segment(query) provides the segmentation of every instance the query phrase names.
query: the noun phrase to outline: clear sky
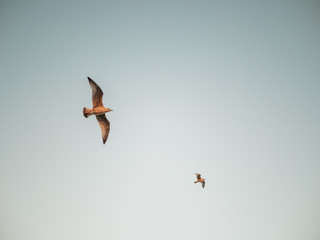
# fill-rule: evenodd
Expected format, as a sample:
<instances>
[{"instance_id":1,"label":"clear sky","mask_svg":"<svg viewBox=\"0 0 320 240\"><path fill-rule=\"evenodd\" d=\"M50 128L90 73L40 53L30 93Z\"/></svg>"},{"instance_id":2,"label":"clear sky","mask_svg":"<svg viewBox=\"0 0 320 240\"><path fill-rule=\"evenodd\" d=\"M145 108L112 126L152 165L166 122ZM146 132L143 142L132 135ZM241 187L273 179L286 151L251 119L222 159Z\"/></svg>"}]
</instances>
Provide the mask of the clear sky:
<instances>
[{"instance_id":1,"label":"clear sky","mask_svg":"<svg viewBox=\"0 0 320 240\"><path fill-rule=\"evenodd\" d=\"M212 0L112 1L34 1L2 0L0 4L0 104L1 114L0 137L1 148L0 165L0 238L4 240L175 240L179 239L188 240L320 240L320 7L319 1L216 1ZM104 104L115 111L106 114L112 125L108 141L103 145L99 126L95 117L83 118L82 107L91 107L91 90L87 80L88 75L104 90ZM197 171L207 180L205 189L193 182Z\"/></svg>"}]
</instances>

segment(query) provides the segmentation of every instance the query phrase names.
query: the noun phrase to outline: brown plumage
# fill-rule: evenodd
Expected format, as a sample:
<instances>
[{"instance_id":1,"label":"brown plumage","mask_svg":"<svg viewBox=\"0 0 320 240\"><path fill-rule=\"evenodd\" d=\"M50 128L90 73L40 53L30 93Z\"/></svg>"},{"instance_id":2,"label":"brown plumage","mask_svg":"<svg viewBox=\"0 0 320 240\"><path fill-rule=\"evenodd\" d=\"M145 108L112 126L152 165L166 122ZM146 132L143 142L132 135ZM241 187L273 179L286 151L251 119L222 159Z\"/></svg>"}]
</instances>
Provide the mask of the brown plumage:
<instances>
[{"instance_id":1,"label":"brown plumage","mask_svg":"<svg viewBox=\"0 0 320 240\"><path fill-rule=\"evenodd\" d=\"M197 181L193 182L196 183L201 182L202 186L203 189L205 186L205 179L201 178L201 174L195 173L195 174L197 177Z\"/></svg>"},{"instance_id":2,"label":"brown plumage","mask_svg":"<svg viewBox=\"0 0 320 240\"><path fill-rule=\"evenodd\" d=\"M110 128L110 123L106 117L105 114L106 112L113 111L109 108L104 108L102 100L103 96L103 92L99 86L90 78L88 76L88 79L90 86L92 90L92 98L93 108L91 109L83 107L83 116L87 118L92 115L95 115L101 129L102 136L103 140L103 145L106 142L109 134Z\"/></svg>"}]
</instances>

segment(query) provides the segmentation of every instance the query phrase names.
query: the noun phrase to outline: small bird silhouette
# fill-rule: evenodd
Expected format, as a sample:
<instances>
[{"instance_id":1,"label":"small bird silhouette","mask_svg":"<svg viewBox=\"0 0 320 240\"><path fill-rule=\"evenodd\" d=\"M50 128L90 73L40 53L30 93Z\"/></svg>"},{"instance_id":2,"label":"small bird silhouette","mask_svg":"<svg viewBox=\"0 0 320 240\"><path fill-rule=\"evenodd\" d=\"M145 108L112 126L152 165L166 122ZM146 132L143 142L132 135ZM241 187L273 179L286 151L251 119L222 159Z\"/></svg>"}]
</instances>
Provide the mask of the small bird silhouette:
<instances>
[{"instance_id":1,"label":"small bird silhouette","mask_svg":"<svg viewBox=\"0 0 320 240\"><path fill-rule=\"evenodd\" d=\"M195 173L195 174L197 177L197 181L193 182L196 183L201 182L202 186L203 189L205 186L205 179L201 178L201 174Z\"/></svg>"},{"instance_id":2,"label":"small bird silhouette","mask_svg":"<svg viewBox=\"0 0 320 240\"><path fill-rule=\"evenodd\" d=\"M105 108L102 103L103 93L101 89L92 79L88 77L88 79L90 86L92 90L92 96L93 108L91 109L83 107L83 116L87 118L92 115L96 115L96 118L100 126L103 140L103 145L106 142L109 134L110 128L110 123L106 117L105 114L106 112L113 111L109 108Z\"/></svg>"}]
</instances>

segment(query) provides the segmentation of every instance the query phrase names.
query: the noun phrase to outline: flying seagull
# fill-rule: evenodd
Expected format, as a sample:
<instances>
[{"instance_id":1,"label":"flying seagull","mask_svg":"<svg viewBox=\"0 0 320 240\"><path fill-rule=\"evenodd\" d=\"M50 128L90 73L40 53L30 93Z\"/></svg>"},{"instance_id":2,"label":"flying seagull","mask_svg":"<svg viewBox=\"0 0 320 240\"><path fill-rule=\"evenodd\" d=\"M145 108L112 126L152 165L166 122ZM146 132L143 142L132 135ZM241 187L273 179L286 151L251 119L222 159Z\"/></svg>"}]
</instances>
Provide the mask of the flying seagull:
<instances>
[{"instance_id":1,"label":"flying seagull","mask_svg":"<svg viewBox=\"0 0 320 240\"><path fill-rule=\"evenodd\" d=\"M90 86L92 90L92 96L93 108L91 109L83 107L83 113L84 117L88 118L91 115L96 115L96 118L100 126L103 140L104 145L108 137L110 128L110 123L106 117L105 114L106 112L113 111L109 108L104 108L102 100L103 96L103 92L99 86L90 78L88 76L88 79Z\"/></svg>"},{"instance_id":2,"label":"flying seagull","mask_svg":"<svg viewBox=\"0 0 320 240\"><path fill-rule=\"evenodd\" d=\"M202 186L203 189L205 186L205 179L201 178L201 174L195 173L195 174L197 177L197 181L196 181L193 183L201 182Z\"/></svg>"}]
</instances>

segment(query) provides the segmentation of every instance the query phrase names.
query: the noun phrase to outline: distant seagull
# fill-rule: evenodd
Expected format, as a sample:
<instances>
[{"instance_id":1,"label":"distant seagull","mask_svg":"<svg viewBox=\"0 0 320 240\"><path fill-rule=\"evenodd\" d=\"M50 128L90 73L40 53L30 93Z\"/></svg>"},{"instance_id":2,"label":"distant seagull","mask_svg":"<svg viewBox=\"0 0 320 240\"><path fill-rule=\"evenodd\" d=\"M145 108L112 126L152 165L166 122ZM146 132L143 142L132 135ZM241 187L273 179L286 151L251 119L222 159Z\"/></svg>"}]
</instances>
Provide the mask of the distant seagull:
<instances>
[{"instance_id":1,"label":"distant seagull","mask_svg":"<svg viewBox=\"0 0 320 240\"><path fill-rule=\"evenodd\" d=\"M108 120L105 115L106 112L113 111L109 108L105 108L102 103L103 93L101 89L93 80L88 77L88 79L90 86L92 90L92 96L93 108L91 109L83 107L83 113L84 117L88 118L91 115L96 115L96 118L100 126L104 145L108 137L110 128L110 123Z\"/></svg>"},{"instance_id":2,"label":"distant seagull","mask_svg":"<svg viewBox=\"0 0 320 240\"><path fill-rule=\"evenodd\" d=\"M195 173L195 174L197 177L197 181L193 182L195 183L200 182L202 183L202 188L206 187L205 186L205 179L203 179L201 178L201 174Z\"/></svg>"}]
</instances>

